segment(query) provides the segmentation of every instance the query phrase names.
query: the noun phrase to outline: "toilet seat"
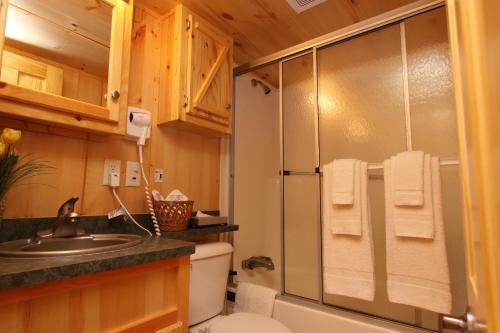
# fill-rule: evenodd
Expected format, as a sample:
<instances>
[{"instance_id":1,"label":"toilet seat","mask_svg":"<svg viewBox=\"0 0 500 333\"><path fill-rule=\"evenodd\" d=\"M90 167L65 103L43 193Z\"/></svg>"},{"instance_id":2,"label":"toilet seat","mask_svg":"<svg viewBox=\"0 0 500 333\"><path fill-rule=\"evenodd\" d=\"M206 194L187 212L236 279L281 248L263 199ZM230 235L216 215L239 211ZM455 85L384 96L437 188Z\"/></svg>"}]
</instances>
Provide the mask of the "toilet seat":
<instances>
[{"instance_id":1,"label":"toilet seat","mask_svg":"<svg viewBox=\"0 0 500 333\"><path fill-rule=\"evenodd\" d=\"M250 313L239 312L232 314L214 322L210 326L209 333L257 333L255 332L264 333L291 333L289 329L278 321L266 316Z\"/></svg>"}]
</instances>

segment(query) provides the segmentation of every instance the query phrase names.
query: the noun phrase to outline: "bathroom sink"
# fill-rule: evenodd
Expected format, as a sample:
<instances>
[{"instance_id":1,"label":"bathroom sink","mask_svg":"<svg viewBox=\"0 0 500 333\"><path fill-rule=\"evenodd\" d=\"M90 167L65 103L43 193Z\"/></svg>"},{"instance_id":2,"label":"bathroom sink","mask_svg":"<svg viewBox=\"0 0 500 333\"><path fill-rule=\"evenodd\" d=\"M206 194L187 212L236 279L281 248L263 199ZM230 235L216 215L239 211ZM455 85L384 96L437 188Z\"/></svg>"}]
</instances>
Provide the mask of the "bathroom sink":
<instances>
[{"instance_id":1,"label":"bathroom sink","mask_svg":"<svg viewBox=\"0 0 500 333\"><path fill-rule=\"evenodd\" d=\"M125 249L139 244L143 242L144 238L138 235L128 234L95 234L75 237L59 238L48 238L26 239L0 243L0 257L36 258L43 257L52 257L96 253Z\"/></svg>"}]
</instances>

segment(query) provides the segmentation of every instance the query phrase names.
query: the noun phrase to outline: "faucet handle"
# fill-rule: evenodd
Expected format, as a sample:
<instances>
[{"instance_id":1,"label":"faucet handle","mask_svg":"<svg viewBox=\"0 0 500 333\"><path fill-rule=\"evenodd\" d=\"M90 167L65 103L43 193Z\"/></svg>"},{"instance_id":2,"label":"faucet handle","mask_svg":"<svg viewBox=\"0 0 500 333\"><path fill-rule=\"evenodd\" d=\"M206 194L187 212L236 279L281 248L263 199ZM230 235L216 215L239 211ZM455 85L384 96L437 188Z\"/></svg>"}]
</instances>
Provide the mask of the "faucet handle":
<instances>
[{"instance_id":1,"label":"faucet handle","mask_svg":"<svg viewBox=\"0 0 500 333\"><path fill-rule=\"evenodd\" d=\"M57 218L58 217L65 216L69 216L70 214L74 212L74 207L75 203L80 199L77 197L72 197L62 204L58 210Z\"/></svg>"}]
</instances>

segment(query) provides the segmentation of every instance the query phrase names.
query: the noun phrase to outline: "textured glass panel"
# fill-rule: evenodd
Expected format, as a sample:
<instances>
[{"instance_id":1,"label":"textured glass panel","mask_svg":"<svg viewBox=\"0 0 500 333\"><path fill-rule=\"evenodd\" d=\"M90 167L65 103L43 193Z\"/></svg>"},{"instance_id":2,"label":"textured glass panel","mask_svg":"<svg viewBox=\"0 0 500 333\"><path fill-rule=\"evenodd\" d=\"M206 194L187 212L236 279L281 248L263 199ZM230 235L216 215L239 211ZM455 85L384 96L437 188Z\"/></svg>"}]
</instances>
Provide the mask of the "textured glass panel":
<instances>
[{"instance_id":1,"label":"textured glass panel","mask_svg":"<svg viewBox=\"0 0 500 333\"><path fill-rule=\"evenodd\" d=\"M250 282L280 290L281 286L281 223L280 166L279 116L278 105L278 89L265 82L273 89L267 96L260 87L253 87L250 81L256 77L250 73L235 78L235 101L234 166L234 223L241 226L240 232L234 234L233 268L238 272L237 280ZM275 265L275 270L271 271L263 270L246 270L241 268L241 261L257 255L271 256ZM265 71L276 70L277 64L272 67L261 69Z\"/></svg>"},{"instance_id":2,"label":"textured glass panel","mask_svg":"<svg viewBox=\"0 0 500 333\"><path fill-rule=\"evenodd\" d=\"M409 90L413 149L422 150L445 159L458 159L458 142L452 78L451 63L448 40L446 11L444 7L411 18L405 21Z\"/></svg>"},{"instance_id":3,"label":"textured glass panel","mask_svg":"<svg viewBox=\"0 0 500 333\"><path fill-rule=\"evenodd\" d=\"M316 166L315 155L315 142L316 138L315 129L315 118L316 116L315 107L313 73L313 59L312 54L309 54L287 61L283 63L283 134L284 156L284 166L285 170L312 172Z\"/></svg>"},{"instance_id":4,"label":"textured glass panel","mask_svg":"<svg viewBox=\"0 0 500 333\"><path fill-rule=\"evenodd\" d=\"M380 162L394 154L406 150L406 128L405 124L403 71L399 25L394 25L345 42L334 45L318 52L318 73L320 118L319 122L320 132L320 155L322 164L338 158L355 158L370 162ZM414 324L415 320L415 307L391 303L387 299L386 284L385 220L383 180L370 180L369 185L371 213L374 240L376 289L374 303L347 297L324 294L324 302L380 316Z\"/></svg>"},{"instance_id":5,"label":"textured glass panel","mask_svg":"<svg viewBox=\"0 0 500 333\"><path fill-rule=\"evenodd\" d=\"M403 77L399 26L395 25L318 51L318 62L320 148L321 164L325 164L336 158L357 158L370 162L379 162L391 155L406 149Z\"/></svg>"},{"instance_id":6,"label":"textured glass panel","mask_svg":"<svg viewBox=\"0 0 500 333\"><path fill-rule=\"evenodd\" d=\"M410 306L402 305L389 302L386 289L386 257L385 234L385 215L384 192L384 184L382 179L369 180L369 195L371 211L371 221L372 225L375 257L374 256L375 267L376 289L374 302L370 302L348 297L336 295L332 295L324 293L324 302L387 318L409 323L414 323L415 317L415 308ZM378 170L369 173L372 174L377 173L382 176L382 170ZM330 236L324 232L323 237Z\"/></svg>"},{"instance_id":7,"label":"textured glass panel","mask_svg":"<svg viewBox=\"0 0 500 333\"><path fill-rule=\"evenodd\" d=\"M465 260L464 235L462 197L462 193L459 166L454 165L450 166L441 166L442 193L443 203L443 216L445 224L445 233L449 266L450 270L451 288L453 300L452 314L456 316L462 315L467 305L467 283L466 264ZM427 311L422 311L423 327L438 330L438 314Z\"/></svg>"},{"instance_id":8,"label":"textured glass panel","mask_svg":"<svg viewBox=\"0 0 500 333\"><path fill-rule=\"evenodd\" d=\"M284 177L284 222L285 291L290 294L318 300L319 296L319 269L320 265L319 238L319 183L318 176L301 176L294 175Z\"/></svg>"}]
</instances>

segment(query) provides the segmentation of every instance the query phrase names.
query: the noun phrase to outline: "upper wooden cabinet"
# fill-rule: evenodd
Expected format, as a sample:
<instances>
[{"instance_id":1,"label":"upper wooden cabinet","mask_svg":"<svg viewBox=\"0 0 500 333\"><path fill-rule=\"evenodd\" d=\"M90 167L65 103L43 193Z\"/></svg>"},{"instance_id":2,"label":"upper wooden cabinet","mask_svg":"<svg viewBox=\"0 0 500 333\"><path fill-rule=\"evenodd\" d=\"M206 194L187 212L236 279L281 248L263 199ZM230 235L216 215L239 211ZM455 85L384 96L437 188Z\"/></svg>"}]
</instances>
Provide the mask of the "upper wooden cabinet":
<instances>
[{"instance_id":1,"label":"upper wooden cabinet","mask_svg":"<svg viewBox=\"0 0 500 333\"><path fill-rule=\"evenodd\" d=\"M232 60L233 44L232 39L182 5L178 6L164 16L161 21L162 46L161 53L159 110L159 124L165 124L200 132L218 135L230 134L232 127Z\"/></svg>"},{"instance_id":2,"label":"upper wooden cabinet","mask_svg":"<svg viewBox=\"0 0 500 333\"><path fill-rule=\"evenodd\" d=\"M133 7L133 0L1 0L0 15L0 114L11 117L97 132L122 134L124 130L124 114L127 106L128 76Z\"/></svg>"}]
</instances>

